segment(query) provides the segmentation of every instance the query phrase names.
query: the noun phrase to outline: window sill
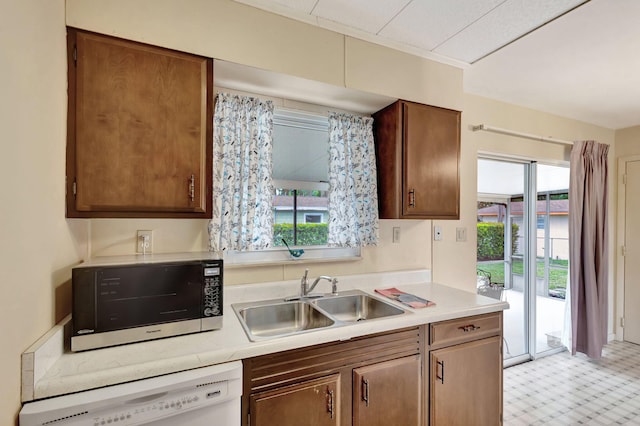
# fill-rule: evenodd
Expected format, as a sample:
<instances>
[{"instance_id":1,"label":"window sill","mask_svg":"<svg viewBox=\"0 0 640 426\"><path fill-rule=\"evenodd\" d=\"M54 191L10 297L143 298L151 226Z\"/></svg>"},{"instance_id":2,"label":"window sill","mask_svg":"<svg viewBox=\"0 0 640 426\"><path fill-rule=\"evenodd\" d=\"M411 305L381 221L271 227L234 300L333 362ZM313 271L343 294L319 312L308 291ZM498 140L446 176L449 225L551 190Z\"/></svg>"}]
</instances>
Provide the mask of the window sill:
<instances>
[{"instance_id":1,"label":"window sill","mask_svg":"<svg viewBox=\"0 0 640 426\"><path fill-rule=\"evenodd\" d=\"M229 252L224 254L224 262L225 268L250 267L304 264L336 262L350 262L362 260L360 248L351 249L319 247L315 247L304 247L305 253L299 258L292 258L286 249L275 249L252 252Z\"/></svg>"},{"instance_id":2,"label":"window sill","mask_svg":"<svg viewBox=\"0 0 640 426\"><path fill-rule=\"evenodd\" d=\"M300 264L300 265L321 263L342 262L354 262L363 260L362 256L351 256L349 257L340 257L312 258L279 260L270 260L256 261L244 263L228 261L225 260L224 265L225 269L235 269L251 267L278 266Z\"/></svg>"}]
</instances>

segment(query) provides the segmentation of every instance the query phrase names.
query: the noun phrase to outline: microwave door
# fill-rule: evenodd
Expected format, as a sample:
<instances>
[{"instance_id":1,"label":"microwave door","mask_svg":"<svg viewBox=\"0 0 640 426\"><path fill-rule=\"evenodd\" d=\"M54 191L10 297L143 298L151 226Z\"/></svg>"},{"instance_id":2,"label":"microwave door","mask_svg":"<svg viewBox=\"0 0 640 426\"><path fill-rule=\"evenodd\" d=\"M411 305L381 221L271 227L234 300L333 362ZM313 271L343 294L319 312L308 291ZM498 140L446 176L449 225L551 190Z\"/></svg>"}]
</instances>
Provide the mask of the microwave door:
<instances>
[{"instance_id":1,"label":"microwave door","mask_svg":"<svg viewBox=\"0 0 640 426\"><path fill-rule=\"evenodd\" d=\"M200 268L168 265L161 268L147 268L133 267L99 271L96 291L97 301L96 312L97 328L101 331L110 331L134 327L159 324L201 318L203 285Z\"/></svg>"}]
</instances>

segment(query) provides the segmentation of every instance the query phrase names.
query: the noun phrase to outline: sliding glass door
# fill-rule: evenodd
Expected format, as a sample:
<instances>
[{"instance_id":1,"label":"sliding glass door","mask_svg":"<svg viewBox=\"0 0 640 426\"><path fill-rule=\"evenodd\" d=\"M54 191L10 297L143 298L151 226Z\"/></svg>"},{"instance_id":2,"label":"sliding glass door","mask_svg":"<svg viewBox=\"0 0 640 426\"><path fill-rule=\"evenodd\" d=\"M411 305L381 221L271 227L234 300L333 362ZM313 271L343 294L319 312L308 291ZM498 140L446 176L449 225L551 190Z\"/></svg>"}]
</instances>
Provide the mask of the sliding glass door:
<instances>
[{"instance_id":1,"label":"sliding glass door","mask_svg":"<svg viewBox=\"0 0 640 426\"><path fill-rule=\"evenodd\" d=\"M488 158L480 158L478 162L478 292L491 297L498 297L509 302L511 308L504 313L504 350L505 366L531 359L547 350L559 348L559 338L564 316L564 297L563 290L566 286L566 261L568 253L565 249L568 212L567 206L568 168L542 165L533 162Z\"/></svg>"},{"instance_id":2,"label":"sliding glass door","mask_svg":"<svg viewBox=\"0 0 640 426\"><path fill-rule=\"evenodd\" d=\"M536 227L536 337L536 354L539 355L555 349L562 348L561 339L565 318L566 289L567 285L569 249L568 236L569 202L568 198L569 178L569 168L550 165L538 164L537 170L536 186L537 190Z\"/></svg>"}]
</instances>

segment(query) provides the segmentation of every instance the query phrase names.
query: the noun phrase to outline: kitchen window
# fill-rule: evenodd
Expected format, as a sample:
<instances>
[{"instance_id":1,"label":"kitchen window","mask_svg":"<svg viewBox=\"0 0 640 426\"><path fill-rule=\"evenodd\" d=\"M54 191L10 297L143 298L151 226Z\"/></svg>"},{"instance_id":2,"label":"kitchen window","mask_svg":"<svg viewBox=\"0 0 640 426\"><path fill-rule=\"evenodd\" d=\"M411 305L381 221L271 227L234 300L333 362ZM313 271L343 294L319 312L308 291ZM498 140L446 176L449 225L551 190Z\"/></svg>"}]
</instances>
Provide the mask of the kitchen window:
<instances>
[{"instance_id":1,"label":"kitchen window","mask_svg":"<svg viewBox=\"0 0 640 426\"><path fill-rule=\"evenodd\" d=\"M285 247L284 240L292 247L304 248L305 252L300 260L307 260L317 258L349 258L360 256L360 248L327 248L328 225L330 218L328 209L329 173L329 147L328 116L321 114L275 107L273 118L273 169L272 173L274 186L273 201L273 248L259 251L237 252L227 252L228 263L243 263L290 260L281 253Z\"/></svg>"},{"instance_id":2,"label":"kitchen window","mask_svg":"<svg viewBox=\"0 0 640 426\"><path fill-rule=\"evenodd\" d=\"M275 108L274 112L273 129L273 174L275 190L273 203L274 215L274 246L284 246L284 239L289 245L302 246L326 246L328 221L307 222L307 215L318 218L324 216L328 219L328 172L329 156L328 143L329 139L327 117L303 112Z\"/></svg>"}]
</instances>

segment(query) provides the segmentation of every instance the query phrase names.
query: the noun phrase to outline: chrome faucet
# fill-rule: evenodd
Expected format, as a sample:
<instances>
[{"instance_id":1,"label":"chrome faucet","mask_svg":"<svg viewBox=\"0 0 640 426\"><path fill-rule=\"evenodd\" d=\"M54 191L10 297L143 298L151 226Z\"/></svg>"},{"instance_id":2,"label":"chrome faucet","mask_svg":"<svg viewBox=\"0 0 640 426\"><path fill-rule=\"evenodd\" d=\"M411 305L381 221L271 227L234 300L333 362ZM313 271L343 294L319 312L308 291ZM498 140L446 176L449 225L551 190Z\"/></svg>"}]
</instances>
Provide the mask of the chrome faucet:
<instances>
[{"instance_id":1,"label":"chrome faucet","mask_svg":"<svg viewBox=\"0 0 640 426\"><path fill-rule=\"evenodd\" d=\"M328 276L320 276L316 278L311 286L309 288L308 281L308 274L309 270L306 268L304 274L301 280L300 297L303 298L307 298L313 290L318 284L323 279L331 282L332 287L331 291L332 295L338 295L337 286L338 282L337 278L333 278Z\"/></svg>"},{"instance_id":2,"label":"chrome faucet","mask_svg":"<svg viewBox=\"0 0 640 426\"><path fill-rule=\"evenodd\" d=\"M302 298L306 297L308 290L307 292L308 284L308 275L309 269L307 268L304 273L301 279L300 288L300 298Z\"/></svg>"}]
</instances>

